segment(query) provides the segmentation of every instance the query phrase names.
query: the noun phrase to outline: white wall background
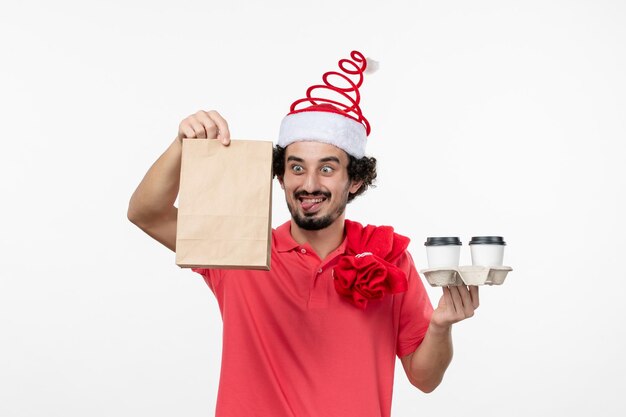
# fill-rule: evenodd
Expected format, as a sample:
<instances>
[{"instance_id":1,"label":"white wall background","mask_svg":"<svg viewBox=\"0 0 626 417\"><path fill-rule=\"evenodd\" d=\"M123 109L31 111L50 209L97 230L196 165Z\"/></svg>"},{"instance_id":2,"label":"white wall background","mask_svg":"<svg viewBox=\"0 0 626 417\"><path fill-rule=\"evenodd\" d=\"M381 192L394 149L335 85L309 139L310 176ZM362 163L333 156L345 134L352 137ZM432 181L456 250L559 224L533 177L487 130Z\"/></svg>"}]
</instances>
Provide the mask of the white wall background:
<instances>
[{"instance_id":1,"label":"white wall background","mask_svg":"<svg viewBox=\"0 0 626 417\"><path fill-rule=\"evenodd\" d=\"M219 374L221 321L215 299L199 276L175 266L173 254L148 238L126 220L128 198L150 165L174 138L180 119L199 109L218 109L228 118L235 138L273 139L288 106L353 48L380 61L380 70L365 81L362 105L373 126L368 152L379 159L379 186L351 204L347 215L364 223L391 224L414 240L411 248L419 268L425 267L424 237L435 235L503 235L508 243L505 259L515 269L502 287L483 287L478 315L454 328L456 356L441 387L428 396L411 387L398 366L393 411L394 416L426 415L513 416L591 415L622 416L626 411L621 392L626 384L623 257L626 252L624 141L626 137L626 3L617 0L523 1L262 1L19 1L6 1L0 7L0 196L0 416L212 416ZM281 192L276 190L274 225L288 219ZM463 263L469 263L469 250L464 246ZM436 303L440 290L428 288Z\"/></svg>"}]
</instances>

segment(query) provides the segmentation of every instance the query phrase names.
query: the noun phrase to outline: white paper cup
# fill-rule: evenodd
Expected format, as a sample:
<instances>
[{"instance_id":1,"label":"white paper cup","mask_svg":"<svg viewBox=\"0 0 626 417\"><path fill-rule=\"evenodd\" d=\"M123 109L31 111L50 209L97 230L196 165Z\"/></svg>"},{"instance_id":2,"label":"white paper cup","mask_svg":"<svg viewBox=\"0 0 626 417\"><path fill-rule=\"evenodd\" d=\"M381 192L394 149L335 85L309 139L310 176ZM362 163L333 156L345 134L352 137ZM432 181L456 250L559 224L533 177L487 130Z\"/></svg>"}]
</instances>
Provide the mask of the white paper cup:
<instances>
[{"instance_id":1,"label":"white paper cup","mask_svg":"<svg viewBox=\"0 0 626 417\"><path fill-rule=\"evenodd\" d=\"M504 248L506 244L501 236L476 236L469 242L471 254L472 265L479 266L502 266L503 262Z\"/></svg>"},{"instance_id":2,"label":"white paper cup","mask_svg":"<svg viewBox=\"0 0 626 417\"><path fill-rule=\"evenodd\" d=\"M460 258L461 242L458 237L428 237L425 243L429 268L458 267Z\"/></svg>"}]
</instances>

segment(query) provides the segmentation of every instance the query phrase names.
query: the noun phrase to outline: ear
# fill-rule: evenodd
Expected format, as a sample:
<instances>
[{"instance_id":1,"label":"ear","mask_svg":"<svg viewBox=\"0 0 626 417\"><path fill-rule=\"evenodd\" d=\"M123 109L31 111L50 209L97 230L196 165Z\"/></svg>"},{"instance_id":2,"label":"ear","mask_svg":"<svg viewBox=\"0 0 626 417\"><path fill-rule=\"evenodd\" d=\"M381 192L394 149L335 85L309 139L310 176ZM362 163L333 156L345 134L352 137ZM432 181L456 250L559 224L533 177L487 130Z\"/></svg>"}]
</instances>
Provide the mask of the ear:
<instances>
[{"instance_id":1,"label":"ear","mask_svg":"<svg viewBox=\"0 0 626 417\"><path fill-rule=\"evenodd\" d=\"M361 180L358 181L352 181L352 182L349 189L349 193L352 194L356 193L360 188L364 182Z\"/></svg>"},{"instance_id":2,"label":"ear","mask_svg":"<svg viewBox=\"0 0 626 417\"><path fill-rule=\"evenodd\" d=\"M281 176L277 176L277 179L280 185L283 190L285 189L284 184L283 177Z\"/></svg>"}]
</instances>

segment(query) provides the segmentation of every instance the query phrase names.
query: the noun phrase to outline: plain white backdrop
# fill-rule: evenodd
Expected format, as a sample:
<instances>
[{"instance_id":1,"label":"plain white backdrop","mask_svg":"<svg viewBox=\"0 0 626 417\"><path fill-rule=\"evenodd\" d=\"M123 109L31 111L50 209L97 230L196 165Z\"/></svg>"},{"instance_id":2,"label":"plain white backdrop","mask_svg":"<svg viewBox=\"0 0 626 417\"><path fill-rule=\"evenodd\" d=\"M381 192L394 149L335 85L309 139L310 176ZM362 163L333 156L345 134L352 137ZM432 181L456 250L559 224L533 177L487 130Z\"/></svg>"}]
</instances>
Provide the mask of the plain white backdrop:
<instances>
[{"instance_id":1,"label":"plain white backdrop","mask_svg":"<svg viewBox=\"0 0 626 417\"><path fill-rule=\"evenodd\" d=\"M478 315L454 327L455 357L442 385L428 396L412 388L398 365L392 415L520 416L585 415L622 416L626 411L621 392L626 384L624 283L626 154L626 3L617 0L523 1L262 1L6 1L0 5L0 196L0 415L8 417L53 416L213 416L220 366L221 322L215 298L199 276L175 266L173 254L135 228L125 217L129 197L147 169L174 138L180 120L199 109L218 109L228 120L235 138L273 140L290 104L354 48L381 62L379 71L367 78L362 90L364 112L372 124L367 153L379 160L379 185L349 206L348 217L366 224L390 224L413 240L410 248L420 269L427 267L423 242L427 236L459 235L466 244L472 235L496 234L508 241L504 263L515 268L503 286L482 288ZM274 226L288 219L281 190L275 185ZM464 245L461 263L469 263L469 248ZM428 287L434 304L441 290Z\"/></svg>"}]
</instances>

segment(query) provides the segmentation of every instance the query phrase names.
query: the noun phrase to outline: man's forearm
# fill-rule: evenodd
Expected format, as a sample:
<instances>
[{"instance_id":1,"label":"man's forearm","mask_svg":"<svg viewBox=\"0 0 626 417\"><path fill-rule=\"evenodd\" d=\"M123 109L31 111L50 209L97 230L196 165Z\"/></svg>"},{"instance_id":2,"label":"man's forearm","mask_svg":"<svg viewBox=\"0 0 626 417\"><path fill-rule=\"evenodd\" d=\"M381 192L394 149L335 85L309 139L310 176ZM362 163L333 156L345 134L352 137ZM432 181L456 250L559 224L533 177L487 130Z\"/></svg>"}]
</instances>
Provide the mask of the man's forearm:
<instances>
[{"instance_id":1,"label":"man's forearm","mask_svg":"<svg viewBox=\"0 0 626 417\"><path fill-rule=\"evenodd\" d=\"M422 343L412 355L409 364L409 368L412 384L425 392L431 392L441 383L444 374L452 359L453 353L453 347L451 333L451 326L441 328L432 324L429 327Z\"/></svg>"},{"instance_id":2,"label":"man's forearm","mask_svg":"<svg viewBox=\"0 0 626 417\"><path fill-rule=\"evenodd\" d=\"M182 144L181 140L177 138L150 168L130 199L128 214L128 218L136 224L148 223L153 219L159 218L169 211L171 211L179 190Z\"/></svg>"}]
</instances>

